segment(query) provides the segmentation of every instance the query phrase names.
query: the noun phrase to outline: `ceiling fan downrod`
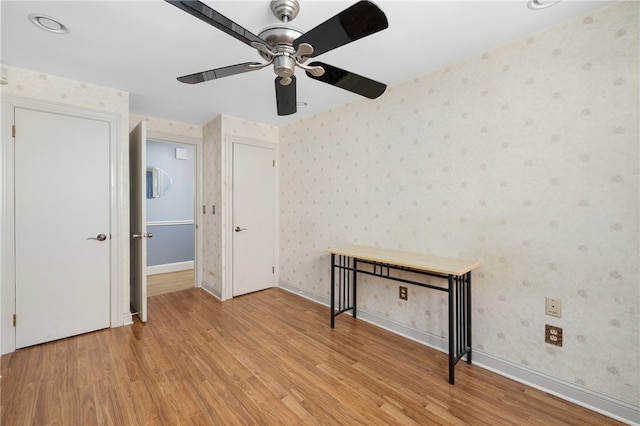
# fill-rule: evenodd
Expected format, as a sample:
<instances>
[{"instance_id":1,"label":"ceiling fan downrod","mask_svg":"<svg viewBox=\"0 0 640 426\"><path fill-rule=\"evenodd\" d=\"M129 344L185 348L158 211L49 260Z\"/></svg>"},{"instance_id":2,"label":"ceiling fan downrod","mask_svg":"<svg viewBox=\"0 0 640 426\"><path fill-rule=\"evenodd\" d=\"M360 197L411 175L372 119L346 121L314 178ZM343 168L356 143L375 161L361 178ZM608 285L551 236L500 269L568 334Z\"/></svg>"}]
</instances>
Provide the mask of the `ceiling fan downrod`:
<instances>
[{"instance_id":1,"label":"ceiling fan downrod","mask_svg":"<svg viewBox=\"0 0 640 426\"><path fill-rule=\"evenodd\" d=\"M278 18L281 22L286 23L293 20L298 15L299 9L299 4L297 0L272 0L270 5L272 13Z\"/></svg>"}]
</instances>

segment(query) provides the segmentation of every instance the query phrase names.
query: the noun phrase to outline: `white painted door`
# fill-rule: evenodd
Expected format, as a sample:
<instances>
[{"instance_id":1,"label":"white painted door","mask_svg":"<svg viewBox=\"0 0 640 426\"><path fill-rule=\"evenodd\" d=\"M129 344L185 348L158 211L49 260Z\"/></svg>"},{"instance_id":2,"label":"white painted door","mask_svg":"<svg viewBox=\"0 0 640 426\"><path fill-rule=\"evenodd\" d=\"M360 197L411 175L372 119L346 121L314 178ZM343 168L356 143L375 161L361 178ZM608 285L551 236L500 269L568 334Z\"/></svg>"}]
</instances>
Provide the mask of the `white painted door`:
<instances>
[{"instance_id":1,"label":"white painted door","mask_svg":"<svg viewBox=\"0 0 640 426\"><path fill-rule=\"evenodd\" d=\"M47 112L15 108L15 193L16 349L108 327L110 322L110 127L107 122Z\"/></svg>"},{"instance_id":2,"label":"white painted door","mask_svg":"<svg viewBox=\"0 0 640 426\"><path fill-rule=\"evenodd\" d=\"M233 150L233 296L236 296L272 287L274 278L274 256L275 182L274 149L240 143L233 143Z\"/></svg>"},{"instance_id":3,"label":"white painted door","mask_svg":"<svg viewBox=\"0 0 640 426\"><path fill-rule=\"evenodd\" d=\"M130 246L130 303L142 322L147 322L147 243L146 239L153 235L147 233L146 212L146 122L142 121L131 131L129 139L130 183L130 229L131 233Z\"/></svg>"}]
</instances>

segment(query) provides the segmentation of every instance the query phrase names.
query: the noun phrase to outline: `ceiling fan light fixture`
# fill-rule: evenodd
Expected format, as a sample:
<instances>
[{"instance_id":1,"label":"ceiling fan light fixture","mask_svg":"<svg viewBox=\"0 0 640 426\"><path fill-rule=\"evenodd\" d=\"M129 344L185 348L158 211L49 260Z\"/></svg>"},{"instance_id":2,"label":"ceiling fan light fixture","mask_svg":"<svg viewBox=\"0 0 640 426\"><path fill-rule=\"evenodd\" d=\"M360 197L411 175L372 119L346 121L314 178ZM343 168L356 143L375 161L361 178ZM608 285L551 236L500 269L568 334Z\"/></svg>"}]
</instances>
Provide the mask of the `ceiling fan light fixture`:
<instances>
[{"instance_id":1,"label":"ceiling fan light fixture","mask_svg":"<svg viewBox=\"0 0 640 426\"><path fill-rule=\"evenodd\" d=\"M561 0L528 0L527 7L532 10L539 10L547 8L555 5L559 3Z\"/></svg>"},{"instance_id":2,"label":"ceiling fan light fixture","mask_svg":"<svg viewBox=\"0 0 640 426\"><path fill-rule=\"evenodd\" d=\"M294 74L295 70L296 62L294 57L287 55L279 55L275 57L273 62L275 74L281 77L289 77Z\"/></svg>"},{"instance_id":3,"label":"ceiling fan light fixture","mask_svg":"<svg viewBox=\"0 0 640 426\"><path fill-rule=\"evenodd\" d=\"M49 32L57 34L65 34L69 33L69 29L63 24L56 19L52 17L46 15L34 13L28 16L28 18L33 24L42 29Z\"/></svg>"}]
</instances>

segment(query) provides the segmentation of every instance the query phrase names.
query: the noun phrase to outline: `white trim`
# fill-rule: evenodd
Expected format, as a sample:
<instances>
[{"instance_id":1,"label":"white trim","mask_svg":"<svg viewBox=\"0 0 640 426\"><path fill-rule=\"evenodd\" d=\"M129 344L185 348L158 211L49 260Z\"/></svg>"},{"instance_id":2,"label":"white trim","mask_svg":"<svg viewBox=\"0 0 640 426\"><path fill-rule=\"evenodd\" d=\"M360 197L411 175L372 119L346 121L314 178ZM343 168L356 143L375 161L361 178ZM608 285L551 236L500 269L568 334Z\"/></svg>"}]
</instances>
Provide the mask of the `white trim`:
<instances>
[{"instance_id":1,"label":"white trim","mask_svg":"<svg viewBox=\"0 0 640 426\"><path fill-rule=\"evenodd\" d=\"M202 289L204 290L220 301L222 301L221 294L218 290L214 288L211 284L205 281L203 281L202 285Z\"/></svg>"},{"instance_id":2,"label":"white trim","mask_svg":"<svg viewBox=\"0 0 640 426\"><path fill-rule=\"evenodd\" d=\"M194 261L184 261L182 262L178 262L166 264L147 266L147 276L181 271L186 270L194 269Z\"/></svg>"},{"instance_id":3,"label":"white trim","mask_svg":"<svg viewBox=\"0 0 640 426\"><path fill-rule=\"evenodd\" d=\"M151 130L147 130L147 140L152 140L160 142L176 143L194 145L195 151L195 172L194 181L195 185L194 216L194 221L190 222L195 225L195 257L194 261L195 287L203 287L204 283L202 280L203 254L203 235L202 226L200 226L202 214L200 206L203 206L203 186L202 182L203 158L203 143L202 138L197 138L175 135ZM157 226L160 222L148 222L146 226ZM184 224L182 223L170 223L173 224Z\"/></svg>"},{"instance_id":4,"label":"white trim","mask_svg":"<svg viewBox=\"0 0 640 426\"><path fill-rule=\"evenodd\" d=\"M487 353L474 349L473 354L473 363L483 368L558 397L604 415L628 424L640 424L640 407L626 402L563 380L512 362L498 358Z\"/></svg>"},{"instance_id":5,"label":"white trim","mask_svg":"<svg viewBox=\"0 0 640 426\"><path fill-rule=\"evenodd\" d=\"M509 361L494 356L474 348L473 353L473 365L486 369L508 378L548 393L575 404L628 424L640 424L640 407L586 388ZM445 353L449 352L447 340L438 336L425 332L371 312L358 307L358 318L384 329L430 347ZM286 282L280 281L278 287L328 307L330 303L330 298ZM330 319L327 315L327 326Z\"/></svg>"},{"instance_id":6,"label":"white trim","mask_svg":"<svg viewBox=\"0 0 640 426\"><path fill-rule=\"evenodd\" d=\"M278 286L279 278L279 162L279 145L276 143L262 140L252 139L230 134L224 134L224 146L225 152L224 161L227 167L223 166L226 191L222 197L226 197L225 202L223 222L224 229L222 230L223 240L223 246L225 246L224 266L225 274L223 278L221 296L221 300L226 300L233 297L233 144L237 143L265 148L272 150L275 163L274 190L274 269L272 287Z\"/></svg>"},{"instance_id":7,"label":"white trim","mask_svg":"<svg viewBox=\"0 0 640 426\"><path fill-rule=\"evenodd\" d=\"M177 220L173 221L148 221L147 223L147 227L152 226L164 226L185 225L193 225L195 224L195 220Z\"/></svg>"},{"instance_id":8,"label":"white trim","mask_svg":"<svg viewBox=\"0 0 640 426\"><path fill-rule=\"evenodd\" d=\"M0 225L0 235L2 242L0 249L0 298L2 302L0 309L0 327L1 343L0 352L4 354L15 350L15 331L12 321L15 310L15 252L14 229L15 225L14 208L14 145L11 130L14 120L14 108L22 108L108 122L109 123L110 141L110 304L110 327L119 327L126 323L122 313L123 291L121 254L129 251L128 224L122 223L124 205L120 190L122 186L122 174L119 167L122 147L118 142L121 135L123 116L119 114L103 112L12 95L2 95L2 147L0 151L0 160L3 170L0 183L3 192Z\"/></svg>"}]
</instances>

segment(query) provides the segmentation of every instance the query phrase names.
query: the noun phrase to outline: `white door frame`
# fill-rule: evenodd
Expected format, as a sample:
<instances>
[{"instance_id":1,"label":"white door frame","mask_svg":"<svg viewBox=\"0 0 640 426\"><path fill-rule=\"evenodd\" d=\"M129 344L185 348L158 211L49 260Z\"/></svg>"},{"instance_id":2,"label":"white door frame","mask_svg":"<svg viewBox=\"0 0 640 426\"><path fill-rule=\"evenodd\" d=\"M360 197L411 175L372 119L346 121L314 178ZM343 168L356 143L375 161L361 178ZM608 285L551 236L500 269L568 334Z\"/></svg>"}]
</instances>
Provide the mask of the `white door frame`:
<instances>
[{"instance_id":1,"label":"white door frame","mask_svg":"<svg viewBox=\"0 0 640 426\"><path fill-rule=\"evenodd\" d=\"M0 211L0 300L0 340L2 344L0 350L2 354L15 351L16 344L13 317L15 310L15 242L14 232L15 226L14 162L15 156L12 129L14 122L14 108L21 108L102 121L109 123L110 137L110 225L111 236L110 257L110 325L115 328L128 322L121 309L123 297L122 268L121 253L128 252L129 239L128 226L122 223L123 211L123 203L121 191L122 177L118 168L119 160L118 140L122 127L122 115L113 114L14 96L2 96L2 147L0 151L0 162L3 172L0 176L2 191L2 207Z\"/></svg>"},{"instance_id":2,"label":"white door frame","mask_svg":"<svg viewBox=\"0 0 640 426\"><path fill-rule=\"evenodd\" d=\"M278 144L266 141L241 137L234 135L225 135L224 142L225 153L224 162L224 182L226 187L223 202L225 215L222 220L223 234L223 240L222 245L224 252L222 279L222 300L226 300L233 297L233 196L233 144L238 143L270 149L274 150L275 166L275 174L274 189L275 193L274 212L274 262L275 272L273 275L273 286L277 286L279 274L279 157Z\"/></svg>"},{"instance_id":3,"label":"white door frame","mask_svg":"<svg viewBox=\"0 0 640 426\"><path fill-rule=\"evenodd\" d=\"M203 242L202 231L202 208L203 204L202 189L202 179L203 143L201 139L191 137L174 135L147 129L147 140L154 140L160 142L185 144L194 146L195 155L194 198L195 245L194 258L195 287L202 288L202 275L203 265L202 258Z\"/></svg>"}]
</instances>

